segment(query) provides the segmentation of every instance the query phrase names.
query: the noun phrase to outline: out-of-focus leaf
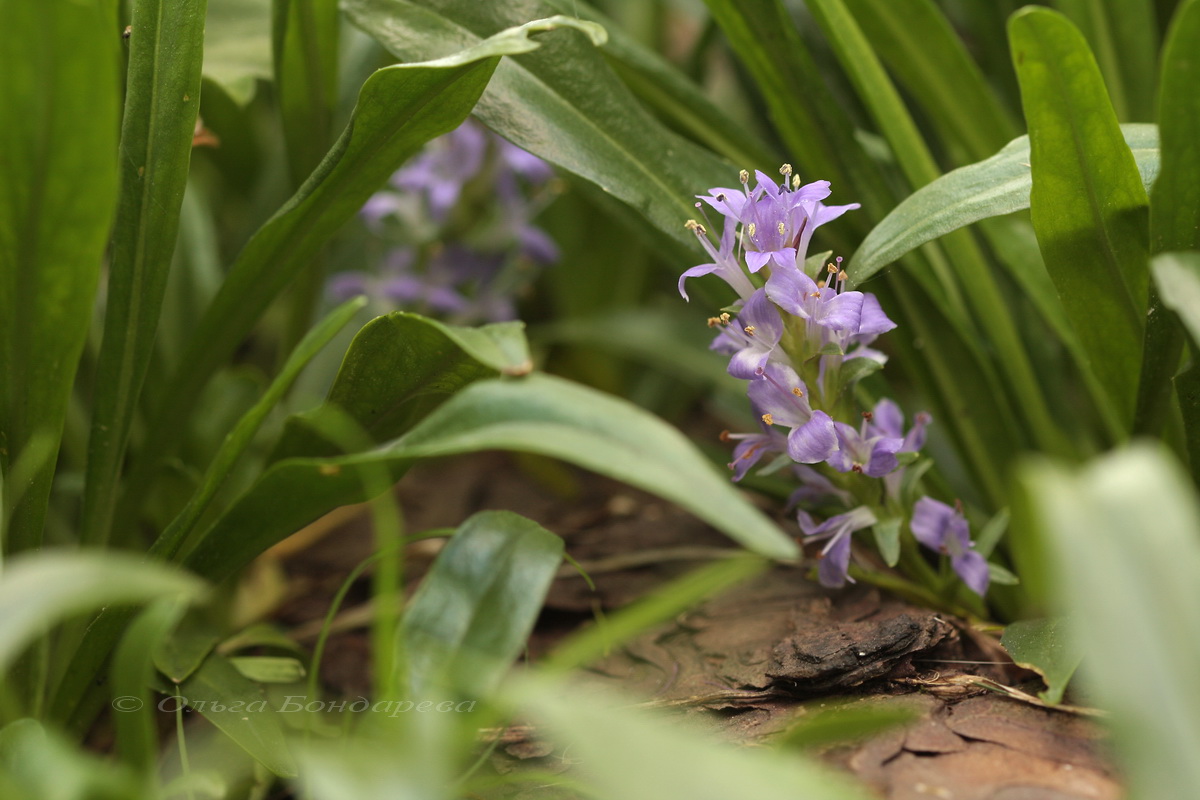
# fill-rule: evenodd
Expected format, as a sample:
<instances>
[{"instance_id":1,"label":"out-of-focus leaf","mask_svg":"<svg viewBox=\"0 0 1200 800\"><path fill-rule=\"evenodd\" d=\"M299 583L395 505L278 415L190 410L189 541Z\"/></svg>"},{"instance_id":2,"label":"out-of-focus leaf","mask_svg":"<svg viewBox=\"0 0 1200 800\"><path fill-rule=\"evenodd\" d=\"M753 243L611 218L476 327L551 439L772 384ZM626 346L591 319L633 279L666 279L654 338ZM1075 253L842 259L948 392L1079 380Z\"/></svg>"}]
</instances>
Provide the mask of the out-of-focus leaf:
<instances>
[{"instance_id":1,"label":"out-of-focus leaf","mask_svg":"<svg viewBox=\"0 0 1200 800\"><path fill-rule=\"evenodd\" d=\"M150 688L154 671L153 654L183 613L185 606L177 600L158 600L141 613L128 628L114 655L111 671L111 681L114 699L113 723L116 731L116 747L121 759L144 775L152 775L159 755L157 717Z\"/></svg>"},{"instance_id":2,"label":"out-of-focus leaf","mask_svg":"<svg viewBox=\"0 0 1200 800\"><path fill-rule=\"evenodd\" d=\"M203 75L218 84L238 104L245 105L253 99L258 81L272 79L271 28L271 0L208 0L203 69Z\"/></svg>"},{"instance_id":3,"label":"out-of-focus leaf","mask_svg":"<svg viewBox=\"0 0 1200 800\"><path fill-rule=\"evenodd\" d=\"M1031 464L1020 476L1053 559L1053 592L1085 654L1080 674L1096 703L1112 711L1112 727L1131 798L1187 797L1200 782L1200 762L1193 757L1200 745L1200 684L1195 679L1195 666L1200 660L1200 608L1194 600L1200 580L1200 512L1194 487L1167 451L1146 443L1103 457L1078 473L1046 463Z\"/></svg>"},{"instance_id":4,"label":"out-of-focus leaf","mask_svg":"<svg viewBox=\"0 0 1200 800\"><path fill-rule=\"evenodd\" d=\"M900 533L903 520L899 518L892 518L876 523L872 528L873 535L880 554L889 567L893 567L899 562L900 554Z\"/></svg>"},{"instance_id":5,"label":"out-of-focus leaf","mask_svg":"<svg viewBox=\"0 0 1200 800\"><path fill-rule=\"evenodd\" d=\"M154 479L159 455L174 449L201 389L215 371L229 357L278 293L308 264L313 252L328 240L410 155L431 139L457 127L472 108L503 55L528 52L539 45L529 37L539 31L576 24L569 20L551 19L508 30L443 59L420 64L397 65L377 71L362 88L356 110L346 130L308 181L251 239L242 250L195 332L151 419L152 438L129 479L139 492Z\"/></svg>"},{"instance_id":6,"label":"out-of-focus leaf","mask_svg":"<svg viewBox=\"0 0 1200 800\"><path fill-rule=\"evenodd\" d=\"M0 417L0 469L5 469L42 431L50 435L57 453L79 357L88 332L94 297L117 197L117 135L119 126L118 37L113 31L114 13L100 1L31 3L21 0L1 0L0 13L5 32L0 38L0 223ZM55 465L51 457L33 478L13 512L9 541L2 546L11 551L33 548L41 542L43 522Z\"/></svg>"},{"instance_id":7,"label":"out-of-focus leaf","mask_svg":"<svg viewBox=\"0 0 1200 800\"><path fill-rule=\"evenodd\" d=\"M1200 252L1163 253L1154 257L1151 262L1151 268L1161 301L1165 307L1176 314L1191 340L1194 353L1200 353Z\"/></svg>"},{"instance_id":8,"label":"out-of-focus leaf","mask_svg":"<svg viewBox=\"0 0 1200 800\"><path fill-rule=\"evenodd\" d=\"M180 683L189 677L205 660L220 640L221 632L207 618L207 614L202 610L195 610L185 616L170 635L163 639L155 650L153 660L155 668L173 683Z\"/></svg>"},{"instance_id":9,"label":"out-of-focus leaf","mask_svg":"<svg viewBox=\"0 0 1200 800\"><path fill-rule=\"evenodd\" d=\"M287 145L293 185L298 186L319 163L331 143L333 132L333 114L338 98L338 6L336 0L275 0L272 24L272 48L275 84Z\"/></svg>"},{"instance_id":10,"label":"out-of-focus leaf","mask_svg":"<svg viewBox=\"0 0 1200 800\"><path fill-rule=\"evenodd\" d=\"M748 548L770 557L789 559L799 554L794 543L738 493L725 477L714 472L694 446L676 430L629 403L553 377L535 374L519 379L496 379L477 382L459 392L403 437L372 450L338 458L295 458L277 462L206 534L184 562L202 575L226 577L282 538L337 506L366 499L358 467L375 463L386 465L397 478L416 459L495 449L508 449L554 456L649 491L688 509Z\"/></svg>"},{"instance_id":11,"label":"out-of-focus leaf","mask_svg":"<svg viewBox=\"0 0 1200 800\"><path fill-rule=\"evenodd\" d=\"M187 180L200 95L201 62L206 0L141 0L134 5L129 46L128 74L120 146L120 192L108 274L103 339L95 374L81 537L85 545L101 545L107 542L128 440L151 357L179 226L181 205Z\"/></svg>"},{"instance_id":12,"label":"out-of-focus leaf","mask_svg":"<svg viewBox=\"0 0 1200 800\"><path fill-rule=\"evenodd\" d=\"M857 285L917 247L947 233L987 218L1005 215L1028 208L1031 187L1030 152L1029 136L1023 136L1014 140L989 159L953 171L913 193L872 230L849 261L847 269L852 282ZM1121 126L1122 134L1133 154L1144 186L1152 186L1159 172L1158 127L1147 124L1127 124Z\"/></svg>"},{"instance_id":13,"label":"out-of-focus leaf","mask_svg":"<svg viewBox=\"0 0 1200 800\"><path fill-rule=\"evenodd\" d=\"M0 620L0 673L4 670L34 637L68 617L112 605L139 603L163 597L197 598L204 592L204 584L196 578L169 567L148 563L129 555L91 552L44 552L13 559L0 574L0 607L6 610Z\"/></svg>"},{"instance_id":14,"label":"out-of-focus leaf","mask_svg":"<svg viewBox=\"0 0 1200 800\"><path fill-rule=\"evenodd\" d=\"M1083 657L1083 653L1070 636L1070 622L1063 618L1043 618L1045 619L1020 620L1006 626L1000 643L1017 664L1040 674L1048 687L1038 695L1045 701L1054 704L1061 702L1065 690Z\"/></svg>"},{"instance_id":15,"label":"out-of-focus leaf","mask_svg":"<svg viewBox=\"0 0 1200 800\"><path fill-rule=\"evenodd\" d=\"M1046 266L1094 372L1127 429L1134 417L1148 294L1147 247L1147 195L1135 160L1123 137L1096 64L1080 32L1061 14L1042 8L1026 8L1010 19L1009 34L1031 141L1032 187L1030 197L1031 216Z\"/></svg>"},{"instance_id":16,"label":"out-of-focus leaf","mask_svg":"<svg viewBox=\"0 0 1200 800\"><path fill-rule=\"evenodd\" d=\"M189 705L228 736L250 755L276 775L287 777L296 775L295 762L289 750L278 713L267 701L264 693L225 658L215 655L208 657L197 671L178 687L179 699L169 697L159 705L173 709L176 703Z\"/></svg>"},{"instance_id":17,"label":"out-of-focus leaf","mask_svg":"<svg viewBox=\"0 0 1200 800\"><path fill-rule=\"evenodd\" d=\"M52 729L48 729L34 719L24 718L13 722L0 731L0 789L5 797L33 800L47 798L58 800L149 800L154 797L139 775L121 765L104 760L73 747Z\"/></svg>"},{"instance_id":18,"label":"out-of-focus leaf","mask_svg":"<svg viewBox=\"0 0 1200 800\"><path fill-rule=\"evenodd\" d=\"M797 757L784 759L750 749L737 750L690 729L678 720L663 721L645 712L621 707L627 702L617 696L599 700L543 677L524 680L513 694L513 702L570 744L572 753L595 796L631 800L659 800L666 797L685 797L695 800L726 800L732 797L752 797L764 800L803 797L807 800L858 800L870 796L859 785L823 766Z\"/></svg>"},{"instance_id":19,"label":"out-of-focus leaf","mask_svg":"<svg viewBox=\"0 0 1200 800\"><path fill-rule=\"evenodd\" d=\"M491 511L475 514L462 525L440 553L407 606L402 622L403 652L411 691L416 699L450 692L469 699L491 694L524 647L540 611L544 597L562 561L563 541L531 520L510 512Z\"/></svg>"},{"instance_id":20,"label":"out-of-focus leaf","mask_svg":"<svg viewBox=\"0 0 1200 800\"><path fill-rule=\"evenodd\" d=\"M650 224L692 249L696 245L682 224L696 213L691 196L710 187L728 185L736 180L736 168L669 131L641 107L596 51L578 33L547 40L540 51L502 62L474 112L483 123L522 148L593 183L640 212ZM473 43L497 31L554 8L543 3L482 3L472 0L344 0L343 8L351 20L402 60L432 59ZM594 46L605 43L604 30L594 25L584 31Z\"/></svg>"},{"instance_id":21,"label":"out-of-focus leaf","mask_svg":"<svg viewBox=\"0 0 1200 800\"><path fill-rule=\"evenodd\" d=\"M803 748L822 747L853 742L877 735L920 718L920 711L904 702L905 698L889 698L877 696L860 703L835 704L832 708L825 709L810 716L801 717L798 722L781 736L779 742L782 746Z\"/></svg>"},{"instance_id":22,"label":"out-of-focus leaf","mask_svg":"<svg viewBox=\"0 0 1200 800\"><path fill-rule=\"evenodd\" d=\"M292 683L302 680L306 674L303 664L297 658L276 656L239 656L229 658L229 662L234 666L241 675L257 683Z\"/></svg>"}]
</instances>

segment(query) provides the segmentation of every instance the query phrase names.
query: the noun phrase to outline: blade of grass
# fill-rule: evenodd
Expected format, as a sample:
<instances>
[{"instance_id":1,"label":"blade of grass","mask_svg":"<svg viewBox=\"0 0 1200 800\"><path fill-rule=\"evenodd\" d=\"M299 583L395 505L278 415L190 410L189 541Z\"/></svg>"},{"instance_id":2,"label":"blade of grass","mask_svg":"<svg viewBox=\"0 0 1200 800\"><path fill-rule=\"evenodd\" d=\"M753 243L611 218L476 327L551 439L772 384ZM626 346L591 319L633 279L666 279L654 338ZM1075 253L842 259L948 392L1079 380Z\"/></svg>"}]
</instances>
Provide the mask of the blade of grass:
<instances>
[{"instance_id":1,"label":"blade of grass","mask_svg":"<svg viewBox=\"0 0 1200 800\"><path fill-rule=\"evenodd\" d=\"M96 373L81 530L83 544L102 545L108 540L125 451L151 356L175 246L198 109L206 0L139 0L134 4L129 41L130 53L120 148L121 184L109 273L103 337Z\"/></svg>"}]
</instances>

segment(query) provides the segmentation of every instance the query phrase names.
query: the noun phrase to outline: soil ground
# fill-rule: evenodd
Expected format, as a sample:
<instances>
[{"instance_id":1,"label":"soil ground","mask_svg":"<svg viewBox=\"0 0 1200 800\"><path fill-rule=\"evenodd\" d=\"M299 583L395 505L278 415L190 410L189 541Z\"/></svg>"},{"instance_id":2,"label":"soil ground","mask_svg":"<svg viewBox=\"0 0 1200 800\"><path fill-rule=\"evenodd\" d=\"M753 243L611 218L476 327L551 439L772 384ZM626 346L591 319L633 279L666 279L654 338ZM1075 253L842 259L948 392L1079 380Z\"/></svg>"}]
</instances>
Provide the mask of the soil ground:
<instances>
[{"instance_id":1,"label":"soil ground","mask_svg":"<svg viewBox=\"0 0 1200 800\"><path fill-rule=\"evenodd\" d=\"M866 739L817 747L816 755L860 777L882 797L892 800L1113 800L1123 793L1108 755L1102 726L1087 716L1039 707L985 688L985 681L1037 691L1036 676L1010 664L994 639L956 620L858 586L831 592L808 581L800 570L780 568L705 603L668 624L633 641L587 671L583 683L617 689L667 713L692 717L739 745L763 745L817 714L835 707L907 709L914 720ZM406 476L397 489L409 532L455 525L477 510L508 509L525 515L565 538L567 551L586 568L596 584L594 592L570 566L560 571L528 649L534 660L568 633L710 559L735 552L735 545L690 515L662 501L613 482L554 464L499 453L424 465ZM286 569L288 598L274 615L301 640L314 638L332 596L352 568L372 551L366 517L352 509L340 511L287 541L271 553ZM369 690L365 602L369 595L365 580L350 593L321 669L329 693L354 697ZM491 761L497 771L570 769L561 744L542 740L528 727L504 730ZM437 543L427 541L410 552L410 564L418 574L436 553ZM521 797L562 796L546 788L526 791Z\"/></svg>"}]
</instances>

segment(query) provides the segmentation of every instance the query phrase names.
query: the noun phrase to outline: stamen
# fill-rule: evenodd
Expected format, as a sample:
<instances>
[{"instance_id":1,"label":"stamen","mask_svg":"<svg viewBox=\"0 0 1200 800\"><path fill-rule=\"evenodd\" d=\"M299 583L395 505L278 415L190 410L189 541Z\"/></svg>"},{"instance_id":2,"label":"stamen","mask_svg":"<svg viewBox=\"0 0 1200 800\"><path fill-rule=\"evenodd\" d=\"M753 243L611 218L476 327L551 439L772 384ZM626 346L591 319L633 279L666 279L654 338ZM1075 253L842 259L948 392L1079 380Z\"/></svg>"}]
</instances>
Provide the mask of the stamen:
<instances>
[{"instance_id":1,"label":"stamen","mask_svg":"<svg viewBox=\"0 0 1200 800\"><path fill-rule=\"evenodd\" d=\"M777 224L777 229L780 236L784 236L786 233L786 227L785 223L781 221Z\"/></svg>"},{"instance_id":2,"label":"stamen","mask_svg":"<svg viewBox=\"0 0 1200 800\"><path fill-rule=\"evenodd\" d=\"M739 177L740 183L744 185L748 184L749 178L749 172L744 169L739 172Z\"/></svg>"},{"instance_id":3,"label":"stamen","mask_svg":"<svg viewBox=\"0 0 1200 800\"><path fill-rule=\"evenodd\" d=\"M799 175L795 175L792 179L792 186L793 190L798 190L802 184L801 179Z\"/></svg>"},{"instance_id":4,"label":"stamen","mask_svg":"<svg viewBox=\"0 0 1200 800\"><path fill-rule=\"evenodd\" d=\"M792 164L785 163L781 165L781 166L779 171L781 175L790 180L793 170ZM784 186L787 187L788 181L785 181Z\"/></svg>"},{"instance_id":5,"label":"stamen","mask_svg":"<svg viewBox=\"0 0 1200 800\"><path fill-rule=\"evenodd\" d=\"M756 328L752 325L748 325L743 329L746 334L751 337L755 335Z\"/></svg>"},{"instance_id":6,"label":"stamen","mask_svg":"<svg viewBox=\"0 0 1200 800\"><path fill-rule=\"evenodd\" d=\"M773 425L774 423L772 414L766 413L761 416L761 420L768 425Z\"/></svg>"},{"instance_id":7,"label":"stamen","mask_svg":"<svg viewBox=\"0 0 1200 800\"><path fill-rule=\"evenodd\" d=\"M719 435L719 440L723 442L728 443L731 439L731 435L730 431L726 429L721 431Z\"/></svg>"},{"instance_id":8,"label":"stamen","mask_svg":"<svg viewBox=\"0 0 1200 800\"><path fill-rule=\"evenodd\" d=\"M791 391L794 396L803 398L804 392L798 387L793 387Z\"/></svg>"}]
</instances>

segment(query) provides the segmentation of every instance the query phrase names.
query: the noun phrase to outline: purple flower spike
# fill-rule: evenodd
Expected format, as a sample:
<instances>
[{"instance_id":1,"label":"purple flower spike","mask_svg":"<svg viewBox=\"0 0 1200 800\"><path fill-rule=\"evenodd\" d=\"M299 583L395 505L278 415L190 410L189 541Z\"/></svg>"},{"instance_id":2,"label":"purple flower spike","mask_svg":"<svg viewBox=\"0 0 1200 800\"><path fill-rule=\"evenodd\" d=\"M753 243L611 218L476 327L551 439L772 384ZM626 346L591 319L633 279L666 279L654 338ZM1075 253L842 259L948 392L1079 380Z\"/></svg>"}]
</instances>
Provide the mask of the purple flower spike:
<instances>
[{"instance_id":1,"label":"purple flower spike","mask_svg":"<svg viewBox=\"0 0 1200 800\"><path fill-rule=\"evenodd\" d=\"M832 456L838 447L834 421L825 412L812 409L806 397L804 385L791 367L783 364L768 364L761 372L760 379L752 381L748 390L748 396L755 411L766 425L781 425L790 429L787 438L787 453L797 463L818 463Z\"/></svg>"},{"instance_id":2,"label":"purple flower spike","mask_svg":"<svg viewBox=\"0 0 1200 800\"><path fill-rule=\"evenodd\" d=\"M683 286L687 278L715 273L734 289L743 300L747 299L755 292L755 288L743 271L735 251L735 234L736 223L728 217L725 221L719 249L715 248L709 239L705 227L691 220L687 226L695 232L699 241L713 261L690 268L681 275L678 285L679 292L685 300L690 300Z\"/></svg>"},{"instance_id":3,"label":"purple flower spike","mask_svg":"<svg viewBox=\"0 0 1200 800\"><path fill-rule=\"evenodd\" d=\"M866 428L871 434L903 439L903 445L898 452L919 452L924 445L926 437L926 428L933 420L927 412L920 412L915 415L913 425L906 433L904 429L904 414L895 402L887 398L883 398L876 405Z\"/></svg>"},{"instance_id":4,"label":"purple flower spike","mask_svg":"<svg viewBox=\"0 0 1200 800\"><path fill-rule=\"evenodd\" d=\"M840 449L829 457L828 462L835 470L844 473L854 471L873 477L882 477L892 472L898 465L897 455L904 443L903 439L881 435L869 436L856 430L851 426L840 422L835 424Z\"/></svg>"},{"instance_id":5,"label":"purple flower spike","mask_svg":"<svg viewBox=\"0 0 1200 800\"><path fill-rule=\"evenodd\" d=\"M753 293L736 318L729 326L725 327L711 345L711 349L732 355L728 368L729 374L740 379L754 379L773 355L783 333L783 324L777 309L770 303L762 289Z\"/></svg>"},{"instance_id":6,"label":"purple flower spike","mask_svg":"<svg viewBox=\"0 0 1200 800\"><path fill-rule=\"evenodd\" d=\"M829 540L819 555L818 576L821 584L827 587L840 588L848 581L855 582L847 575L851 548L851 536L855 531L874 525L877 519L868 507L861 506L848 512L834 516L819 524L805 511L798 512L798 521L807 542Z\"/></svg>"},{"instance_id":7,"label":"purple flower spike","mask_svg":"<svg viewBox=\"0 0 1200 800\"><path fill-rule=\"evenodd\" d=\"M911 529L916 539L923 545L940 553L950 555L952 567L967 586L978 595L983 596L987 590L990 576L986 559L974 550L969 535L969 524L960 511L944 503L928 497L923 497L915 504L911 522Z\"/></svg>"}]
</instances>

